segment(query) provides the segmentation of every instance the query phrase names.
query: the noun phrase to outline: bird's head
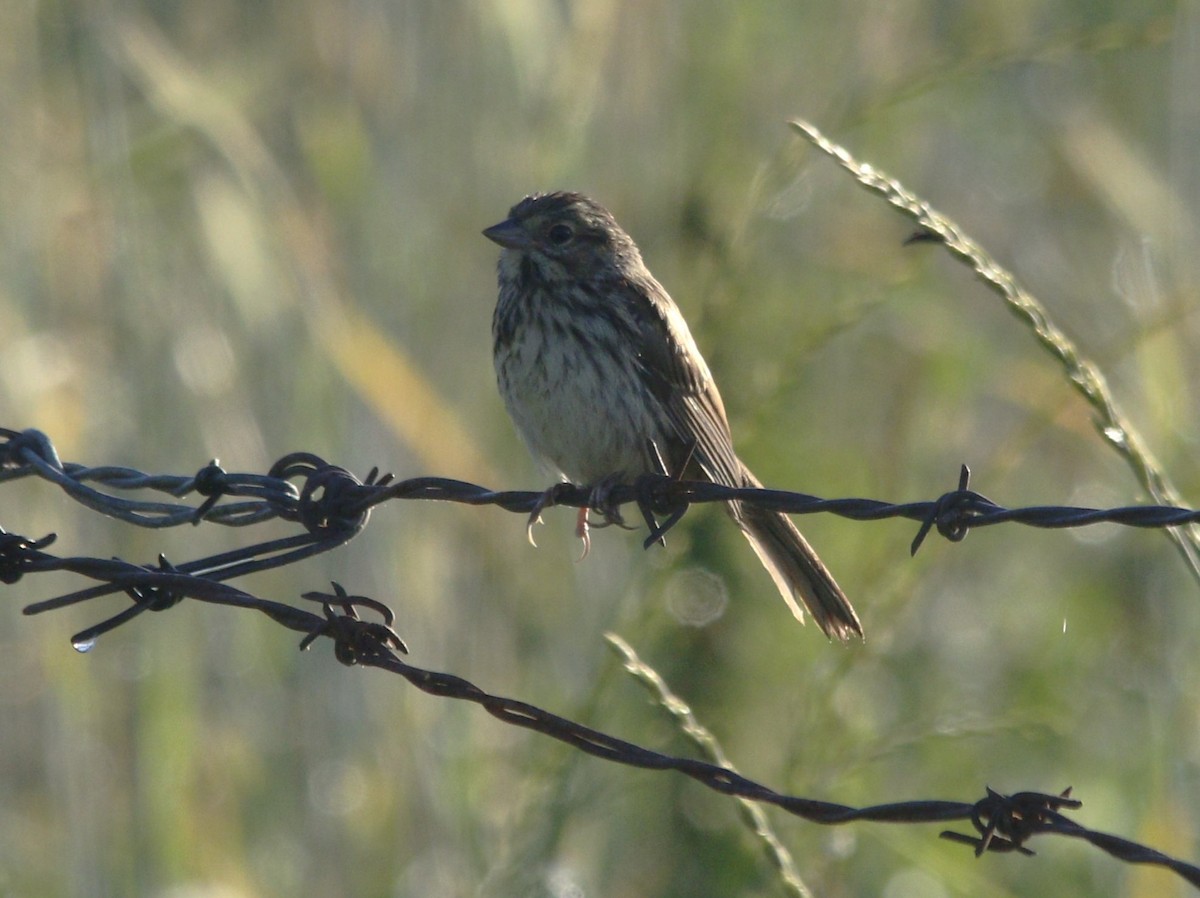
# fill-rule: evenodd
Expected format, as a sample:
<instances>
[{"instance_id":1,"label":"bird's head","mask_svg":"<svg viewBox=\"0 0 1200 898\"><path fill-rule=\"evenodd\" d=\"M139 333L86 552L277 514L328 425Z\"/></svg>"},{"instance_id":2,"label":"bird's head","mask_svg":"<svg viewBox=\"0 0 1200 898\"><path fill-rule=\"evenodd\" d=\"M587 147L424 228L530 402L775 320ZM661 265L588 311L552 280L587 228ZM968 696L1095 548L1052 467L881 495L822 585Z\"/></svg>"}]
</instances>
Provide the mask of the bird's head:
<instances>
[{"instance_id":1,"label":"bird's head","mask_svg":"<svg viewBox=\"0 0 1200 898\"><path fill-rule=\"evenodd\" d=\"M484 235L505 249L501 259L502 270L511 265L516 269L533 264L543 280L587 279L608 275L623 275L641 268L642 262L636 245L604 207L584 195L570 191L530 195L512 207L506 220L484 230Z\"/></svg>"}]
</instances>

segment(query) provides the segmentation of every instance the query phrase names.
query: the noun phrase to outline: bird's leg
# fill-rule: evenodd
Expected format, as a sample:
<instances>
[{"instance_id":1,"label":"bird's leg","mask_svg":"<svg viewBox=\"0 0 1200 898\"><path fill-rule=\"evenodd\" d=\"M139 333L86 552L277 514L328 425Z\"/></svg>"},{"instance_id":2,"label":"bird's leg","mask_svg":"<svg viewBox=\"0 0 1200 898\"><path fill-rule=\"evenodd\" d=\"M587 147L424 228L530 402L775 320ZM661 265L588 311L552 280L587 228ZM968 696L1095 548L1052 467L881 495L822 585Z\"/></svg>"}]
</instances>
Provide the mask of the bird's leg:
<instances>
[{"instance_id":1,"label":"bird's leg","mask_svg":"<svg viewBox=\"0 0 1200 898\"><path fill-rule=\"evenodd\" d=\"M647 548L656 543L665 547L665 533L673 527L686 513L688 506L684 504L677 508L671 509L667 517L660 523L656 520L650 497L646 495L640 495L638 501L639 508L650 532L643 545ZM687 446L682 463L673 475L670 471L655 441L647 439L646 444L647 455L652 469L649 473L661 476L670 476L676 480L682 479L696 449L696 440L691 440Z\"/></svg>"}]
</instances>

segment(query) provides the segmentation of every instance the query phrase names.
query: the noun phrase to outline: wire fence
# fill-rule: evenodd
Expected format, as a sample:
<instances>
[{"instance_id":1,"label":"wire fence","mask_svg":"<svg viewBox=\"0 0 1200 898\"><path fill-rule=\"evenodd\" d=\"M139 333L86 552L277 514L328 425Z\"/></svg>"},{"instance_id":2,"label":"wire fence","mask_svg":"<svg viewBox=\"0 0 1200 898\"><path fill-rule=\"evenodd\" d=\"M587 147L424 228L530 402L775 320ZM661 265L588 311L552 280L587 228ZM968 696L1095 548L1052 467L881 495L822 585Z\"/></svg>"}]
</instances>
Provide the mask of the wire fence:
<instances>
[{"instance_id":1,"label":"wire fence","mask_svg":"<svg viewBox=\"0 0 1200 898\"><path fill-rule=\"evenodd\" d=\"M192 475L154 475L119 466L90 467L62 462L49 437L37 430L0 430L0 485L26 477L42 477L88 508L140 527L166 527L209 522L242 527L277 518L303 527L303 533L177 564L161 556L149 565L90 557L60 557L47 552L56 536L28 537L0 529L0 582L10 585L31 574L63 570L94 581L97 585L28 605L25 614L38 614L110 594L124 593L132 602L120 612L74 635L71 643L82 652L91 648L100 636L147 611L161 612L189 599L259 611L285 627L303 634L302 649L327 636L340 663L389 670L428 694L476 703L501 721L546 735L594 756L627 766L679 772L717 792L777 807L804 820L831 826L863 821L912 824L968 821L974 833L942 831L942 838L971 846L977 856L990 852L1034 853L1026 845L1034 836L1059 835L1083 840L1126 863L1163 866L1200 890L1200 868L1122 837L1088 829L1062 813L1082 807L1068 789L1057 795L1030 791L1004 795L989 789L976 801L920 800L855 807L780 793L721 765L652 751L512 698L495 695L456 675L413 667L400 657L408 648L394 629L393 611L380 601L350 594L335 582L332 592L308 592L301 599L319 604L322 613L259 597L229 585L229 579L299 561L347 543L366 527L372 507L393 499L423 499L496 506L534 518L550 504L592 509L612 523L623 523L622 506L635 504L650 529L645 545L656 543L692 504L736 500L794 514L828 512L855 520L905 518L919 523L912 551L934 530L951 541L962 540L971 528L1011 521L1042 528L1066 528L1105 522L1144 528L1163 528L1197 521L1200 511L1168 506L1135 506L1107 509L1055 506L1006 509L969 488L969 473L964 466L956 489L930 501L896 504L867 499L829 499L770 489L738 489L655 476L598 490L562 484L545 491L495 491L453 479L425 477L397 481L374 470L364 480L309 453L295 453L279 459L265 475L228 473L214 461ZM114 493L149 489L179 500L195 495L201 502L133 500ZM371 611L379 620L364 620L359 611Z\"/></svg>"}]
</instances>

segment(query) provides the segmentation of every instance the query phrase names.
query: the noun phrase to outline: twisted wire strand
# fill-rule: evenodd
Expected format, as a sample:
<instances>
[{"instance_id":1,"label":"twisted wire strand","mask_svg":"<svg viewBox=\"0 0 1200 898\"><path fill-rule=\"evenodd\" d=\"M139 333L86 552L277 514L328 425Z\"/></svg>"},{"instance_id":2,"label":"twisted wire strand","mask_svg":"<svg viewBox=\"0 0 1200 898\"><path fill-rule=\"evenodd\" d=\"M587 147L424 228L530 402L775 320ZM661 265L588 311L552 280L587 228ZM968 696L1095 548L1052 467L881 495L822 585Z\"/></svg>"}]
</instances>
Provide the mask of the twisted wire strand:
<instances>
[{"instance_id":1,"label":"twisted wire strand","mask_svg":"<svg viewBox=\"0 0 1200 898\"><path fill-rule=\"evenodd\" d=\"M372 470L363 481L307 452L283 456L266 474L228 474L214 461L192 476L152 475L120 466L87 467L61 463L50 439L37 431L0 430L0 484L29 476L43 477L92 510L141 526L159 527L212 522L237 526L278 517L301 525L305 532L176 565L161 556L154 565L139 565L119 559L56 556L47 552L55 534L35 539L0 530L0 583L12 584L29 574L64 570L98 582L95 586L26 606L25 614L36 614L122 591L132 602L114 615L74 635L71 642L83 652L91 648L98 637L148 611L165 612L187 598L257 611L303 635L302 649L323 637L331 638L339 662L388 670L429 694L476 703L503 722L541 733L602 759L634 767L679 772L720 793L774 806L816 824L839 825L855 822L918 823L969 821L975 834L943 831L942 838L972 846L978 856L988 852L1034 853L1025 845L1032 837L1054 834L1083 840L1122 861L1164 867L1200 890L1200 868L1119 836L1090 830L1061 813L1082 806L1067 790L1057 796L1032 791L1005 795L990 790L978 801L915 800L858 807L780 793L721 764L661 753L588 727L523 701L489 693L457 675L414 667L400 657L408 648L392 627L395 615L384 603L334 587L333 593L307 592L302 599L319 602L324 615L247 593L222 581L299 560L348 542L366 526L372 507L393 499L420 499L491 505L532 516L551 503L590 508L617 522L623 505L634 502L652 525L660 514L673 523L691 504L735 499L790 513L829 512L858 521L900 517L920 522L913 552L933 529L952 541L962 540L970 528L1013 521L1045 529L1082 526L1103 521L1136 527L1167 527L1197 520L1200 512L1172 506L1135 506L1107 509L1049 506L1008 509L969 489L969 473L964 466L956 489L930 501L896 504L870 499L827 499L783 490L735 488L650 476L603 491L561 483L549 491L497 491L450 478L421 477L398 481ZM178 502L128 500L111 494L117 490L152 490L181 499L194 493L204 498L199 506ZM383 622L361 619L360 608L379 614ZM647 546L663 535L652 527Z\"/></svg>"},{"instance_id":2,"label":"twisted wire strand","mask_svg":"<svg viewBox=\"0 0 1200 898\"><path fill-rule=\"evenodd\" d=\"M760 488L742 488L644 474L636 482L606 486L601 497L593 487L559 483L550 490L501 491L451 478L425 476L396 481L373 470L364 482L308 453L293 453L278 460L266 474L225 472L214 460L193 475L148 474L128 467L62 464L48 437L38 431L0 430L0 483L35 475L57 485L82 504L105 515L142 527L167 527L204 521L240 527L275 518L294 521L302 519L307 496L338 482L344 514L353 516L389 500L446 501L478 506L489 505L531 516L550 506L588 507L612 521L622 521L621 506L636 504L650 521L657 515L666 519L668 525L653 529L644 542L648 548L676 523L690 505L734 500L791 514L829 513L861 522L903 517L921 524L911 547L914 553L933 529L950 541L961 541L972 528L1011 522L1044 529L1061 529L1107 523L1139 528L1168 528L1200 521L1200 511L1179 506L1133 505L1102 509L1059 505L1007 508L969 488L969 470L963 465L957 487L932 500L899 503L867 498L823 498L799 492ZM130 500L112 494L118 490L151 490L182 498L194 493L206 497L199 507L182 502ZM313 485L318 476L335 480ZM252 497L241 501L226 501L228 497ZM290 482L303 477L302 487Z\"/></svg>"},{"instance_id":3,"label":"twisted wire strand","mask_svg":"<svg viewBox=\"0 0 1200 898\"><path fill-rule=\"evenodd\" d=\"M546 735L598 758L632 767L680 773L722 794L771 805L815 824L838 825L861 822L912 824L969 821L976 834L942 831L941 838L972 846L977 856L990 852L1034 854L1025 844L1035 836L1058 835L1081 839L1124 862L1164 867L1200 890L1200 867L1122 837L1089 829L1061 813L1082 807L1068 789L1057 795L1029 791L1006 795L987 789L984 797L973 802L921 799L858 807L782 793L720 764L662 753L586 726L523 701L490 693L465 678L408 664L399 655L409 650L392 626L395 616L385 604L371 598L350 595L335 582L333 593L307 592L301 598L321 603L324 616L277 601L263 599L224 583L184 573L162 561L157 571L115 559L56 557L44 551L51 539L34 540L0 532L0 570L15 569L23 574L47 571L67 571L104 582L134 599L129 609L72 637L78 649L89 650L97 637L146 610L164 612L186 598L258 611L290 629L304 634L302 650L324 636L333 640L335 656L342 664L377 668L398 675L420 690L436 696L476 703L502 722ZM382 616L382 622L361 619L357 610L366 608ZM29 606L27 614L47 609Z\"/></svg>"}]
</instances>

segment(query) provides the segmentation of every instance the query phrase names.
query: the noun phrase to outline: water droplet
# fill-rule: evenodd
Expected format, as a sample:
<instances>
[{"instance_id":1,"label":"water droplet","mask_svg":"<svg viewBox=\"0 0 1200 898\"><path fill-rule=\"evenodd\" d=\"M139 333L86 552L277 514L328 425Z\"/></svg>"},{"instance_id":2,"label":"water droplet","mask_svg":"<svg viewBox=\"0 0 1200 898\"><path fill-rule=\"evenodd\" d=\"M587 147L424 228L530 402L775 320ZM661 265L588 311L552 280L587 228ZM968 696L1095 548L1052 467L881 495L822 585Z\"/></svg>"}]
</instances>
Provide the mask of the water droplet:
<instances>
[{"instance_id":1,"label":"water droplet","mask_svg":"<svg viewBox=\"0 0 1200 898\"><path fill-rule=\"evenodd\" d=\"M1108 426L1102 429L1103 436L1116 446L1124 446L1126 442L1126 434L1122 428L1115 426Z\"/></svg>"},{"instance_id":2,"label":"water droplet","mask_svg":"<svg viewBox=\"0 0 1200 898\"><path fill-rule=\"evenodd\" d=\"M96 638L78 638L72 639L72 646L78 653L88 653L93 649L96 643Z\"/></svg>"}]
</instances>

